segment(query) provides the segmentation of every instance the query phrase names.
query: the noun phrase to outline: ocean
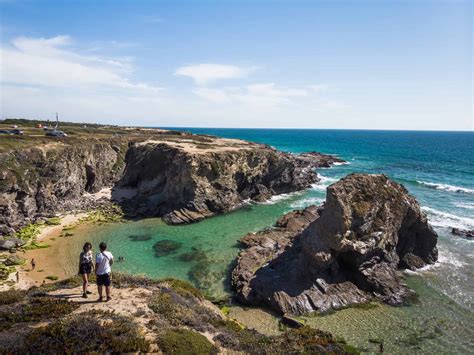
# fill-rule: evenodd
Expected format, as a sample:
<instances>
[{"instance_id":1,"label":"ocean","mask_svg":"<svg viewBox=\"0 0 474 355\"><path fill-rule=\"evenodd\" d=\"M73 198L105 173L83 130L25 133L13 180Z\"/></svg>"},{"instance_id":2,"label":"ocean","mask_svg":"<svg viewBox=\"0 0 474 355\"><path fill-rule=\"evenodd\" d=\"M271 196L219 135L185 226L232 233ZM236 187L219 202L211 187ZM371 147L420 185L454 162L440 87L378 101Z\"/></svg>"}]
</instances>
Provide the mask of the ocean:
<instances>
[{"instance_id":1,"label":"ocean","mask_svg":"<svg viewBox=\"0 0 474 355\"><path fill-rule=\"evenodd\" d=\"M122 224L97 226L92 234L74 237L78 244L70 251L73 258L86 238L96 244L100 240L108 241L112 253L125 257L125 262L116 264L116 270L155 277L175 277L189 280L214 298L230 296L229 273L240 247L238 239L246 234L272 225L278 217L289 211L324 201L326 187L351 172L382 173L402 184L417 198L439 236L439 262L420 271L406 273L406 282L420 294L419 301L410 306L394 307L382 305L366 310L351 308L322 317L308 317L308 323L344 337L351 343L369 352L377 352L377 341L382 340L388 353L467 353L473 351L474 325L474 241L451 235L451 228L474 229L474 132L450 132L266 129L172 128L191 132L253 141L270 145L281 150L293 153L312 151L335 154L348 163L317 171L322 180L306 191L274 197L265 203L245 205L237 211L205 220L196 224L181 226L168 226L158 219L150 219ZM156 257L152 247L159 240L170 240L177 242L176 249L167 255ZM149 241L132 241L131 235L149 236Z\"/></svg>"}]
</instances>

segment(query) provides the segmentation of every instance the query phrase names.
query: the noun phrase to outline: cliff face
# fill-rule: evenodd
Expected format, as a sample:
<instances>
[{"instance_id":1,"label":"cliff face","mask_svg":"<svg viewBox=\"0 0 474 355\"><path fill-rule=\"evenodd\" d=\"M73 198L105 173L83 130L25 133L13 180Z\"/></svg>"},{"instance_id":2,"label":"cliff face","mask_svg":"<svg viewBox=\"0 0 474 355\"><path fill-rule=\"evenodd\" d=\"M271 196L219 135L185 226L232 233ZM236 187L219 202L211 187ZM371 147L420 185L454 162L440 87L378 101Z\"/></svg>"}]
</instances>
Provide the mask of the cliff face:
<instances>
[{"instance_id":1,"label":"cliff face","mask_svg":"<svg viewBox=\"0 0 474 355\"><path fill-rule=\"evenodd\" d=\"M239 256L238 264L233 273L233 282L239 301L256 305L265 305L281 312L297 314L341 308L351 304L367 302L374 297L393 305L402 304L413 292L402 284L397 269L416 269L437 261L437 235L429 225L416 200L401 186L382 175L353 174L328 187L326 202L321 208L311 207L301 212L294 212L278 222L275 229L247 236L242 240L247 247Z\"/></svg>"},{"instance_id":2,"label":"cliff face","mask_svg":"<svg viewBox=\"0 0 474 355\"><path fill-rule=\"evenodd\" d=\"M135 198L127 203L128 209L139 215L152 216L163 216L166 221L173 224L193 222L215 214L227 212L241 205L244 200L263 201L274 195L305 189L317 180L317 174L311 169L336 158L314 154L307 154L301 157L283 153L269 147L240 141L231 147L220 139L205 147L199 147L180 144L174 145L152 142L139 143L132 146L127 153L125 172L119 183L121 187L137 189Z\"/></svg>"},{"instance_id":3,"label":"cliff face","mask_svg":"<svg viewBox=\"0 0 474 355\"><path fill-rule=\"evenodd\" d=\"M0 165L2 169L0 173L0 233L6 234L12 230L32 221L37 217L46 216L54 212L64 210L73 210L86 207L82 195L86 192L93 193L114 183L122 173L123 160L120 150L125 148L109 143L85 143L79 146L67 145L56 142L36 148L16 150L8 153L0 153Z\"/></svg>"},{"instance_id":4,"label":"cliff face","mask_svg":"<svg viewBox=\"0 0 474 355\"><path fill-rule=\"evenodd\" d=\"M73 137L63 140L51 139L33 144L33 137L20 138L21 147L0 153L0 235L7 235L25 225L58 212L89 209L95 207L101 202L88 197L86 193L94 193L104 188L112 188L112 198L122 205L130 217L163 216L168 223L186 223L235 209L245 200L262 201L274 195L304 189L317 180L317 174L311 169L321 166L326 166L340 160L332 156L310 153L300 156L296 156L279 152L267 146L248 142L162 130L123 130L113 133L98 130L95 137L90 133L84 137ZM122 193L124 187L134 197L124 201Z\"/></svg>"}]
</instances>

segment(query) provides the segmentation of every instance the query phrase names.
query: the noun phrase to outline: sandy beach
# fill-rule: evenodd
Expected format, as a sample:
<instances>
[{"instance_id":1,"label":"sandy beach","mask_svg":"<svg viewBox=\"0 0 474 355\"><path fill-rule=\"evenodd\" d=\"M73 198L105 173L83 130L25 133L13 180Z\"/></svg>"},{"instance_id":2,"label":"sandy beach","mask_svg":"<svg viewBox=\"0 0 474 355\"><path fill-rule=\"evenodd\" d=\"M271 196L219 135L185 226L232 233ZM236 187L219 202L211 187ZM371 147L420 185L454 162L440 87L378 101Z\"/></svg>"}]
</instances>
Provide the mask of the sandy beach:
<instances>
[{"instance_id":1,"label":"sandy beach","mask_svg":"<svg viewBox=\"0 0 474 355\"><path fill-rule=\"evenodd\" d=\"M9 279L15 282L14 287L21 289L28 289L33 286L38 286L44 283L49 283L54 281L45 278L48 276L57 276L60 280L72 276L60 263L63 258L64 243L57 243L61 239L66 239L60 237L64 227L72 225L76 223L82 218L88 215L85 213L79 213L77 214L68 214L62 217L59 225L49 226L44 227L41 232L37 237L37 241L47 243L50 247L38 249L22 251L17 252L20 257L26 259L25 264L17 267L19 274L19 281L17 284L15 272L10 274ZM0 286L0 290L4 290L11 287L6 284ZM32 271L31 262L33 258L36 263L36 267Z\"/></svg>"}]
</instances>

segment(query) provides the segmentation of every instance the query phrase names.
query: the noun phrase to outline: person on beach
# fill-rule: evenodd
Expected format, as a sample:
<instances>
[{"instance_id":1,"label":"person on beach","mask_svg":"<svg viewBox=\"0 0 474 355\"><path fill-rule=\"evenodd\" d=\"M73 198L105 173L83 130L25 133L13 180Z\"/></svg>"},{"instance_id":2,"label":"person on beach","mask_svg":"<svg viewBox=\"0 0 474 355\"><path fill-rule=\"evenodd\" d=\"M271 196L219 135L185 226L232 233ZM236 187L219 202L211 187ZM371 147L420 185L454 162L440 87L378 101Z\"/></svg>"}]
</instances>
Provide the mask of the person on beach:
<instances>
[{"instance_id":1,"label":"person on beach","mask_svg":"<svg viewBox=\"0 0 474 355\"><path fill-rule=\"evenodd\" d=\"M111 266L114 261L113 254L106 250L107 246L105 242L101 242L99 246L100 252L96 256L96 269L97 281L99 297L98 301L101 302L103 294L103 287L105 287L106 297L106 302L111 300L110 294L111 280L110 273L111 275Z\"/></svg>"},{"instance_id":2,"label":"person on beach","mask_svg":"<svg viewBox=\"0 0 474 355\"><path fill-rule=\"evenodd\" d=\"M31 264L32 270L34 270L36 266L36 263L34 259L35 258L31 259Z\"/></svg>"},{"instance_id":3,"label":"person on beach","mask_svg":"<svg viewBox=\"0 0 474 355\"><path fill-rule=\"evenodd\" d=\"M87 290L89 282L90 275L94 268L93 261L92 247L91 243L87 242L83 245L83 250L80 254L79 263L79 273L82 277L83 281L83 293L82 297L86 299L91 292Z\"/></svg>"},{"instance_id":4,"label":"person on beach","mask_svg":"<svg viewBox=\"0 0 474 355\"><path fill-rule=\"evenodd\" d=\"M19 271L17 271L16 274L16 283L19 283L20 279Z\"/></svg>"}]
</instances>

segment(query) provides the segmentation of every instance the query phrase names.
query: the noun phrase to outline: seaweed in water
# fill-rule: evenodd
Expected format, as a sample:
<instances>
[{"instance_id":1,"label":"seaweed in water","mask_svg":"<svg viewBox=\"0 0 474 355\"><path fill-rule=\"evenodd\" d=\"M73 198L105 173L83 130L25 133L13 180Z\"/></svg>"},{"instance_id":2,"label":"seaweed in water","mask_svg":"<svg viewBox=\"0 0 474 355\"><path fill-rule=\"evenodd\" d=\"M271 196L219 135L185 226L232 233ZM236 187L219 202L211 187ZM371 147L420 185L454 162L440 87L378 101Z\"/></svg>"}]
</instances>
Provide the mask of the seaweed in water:
<instances>
[{"instance_id":1,"label":"seaweed in water","mask_svg":"<svg viewBox=\"0 0 474 355\"><path fill-rule=\"evenodd\" d=\"M147 241L152 239L151 235L129 235L129 239L132 241L136 242L143 241Z\"/></svg>"},{"instance_id":2,"label":"seaweed in water","mask_svg":"<svg viewBox=\"0 0 474 355\"><path fill-rule=\"evenodd\" d=\"M182 243L170 240L162 240L157 242L153 245L153 249L155 253L155 257L160 257L175 253L182 245Z\"/></svg>"},{"instance_id":3,"label":"seaweed in water","mask_svg":"<svg viewBox=\"0 0 474 355\"><path fill-rule=\"evenodd\" d=\"M182 254L177 258L181 261L186 262L190 262L194 261L198 262L198 261L207 259L207 256L205 252L201 249L194 247L192 247L191 251Z\"/></svg>"}]
</instances>

